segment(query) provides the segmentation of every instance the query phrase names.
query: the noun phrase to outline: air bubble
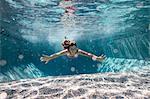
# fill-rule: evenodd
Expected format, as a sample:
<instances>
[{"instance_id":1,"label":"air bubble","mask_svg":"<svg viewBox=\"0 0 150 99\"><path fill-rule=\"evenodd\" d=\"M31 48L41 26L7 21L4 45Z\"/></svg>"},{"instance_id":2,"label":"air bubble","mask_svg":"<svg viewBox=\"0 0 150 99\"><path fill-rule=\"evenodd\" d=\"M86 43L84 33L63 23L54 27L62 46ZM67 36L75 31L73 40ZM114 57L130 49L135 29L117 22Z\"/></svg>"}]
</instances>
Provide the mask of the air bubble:
<instances>
[{"instance_id":1,"label":"air bubble","mask_svg":"<svg viewBox=\"0 0 150 99\"><path fill-rule=\"evenodd\" d=\"M94 65L92 65L92 67L97 67Z\"/></svg>"},{"instance_id":2,"label":"air bubble","mask_svg":"<svg viewBox=\"0 0 150 99\"><path fill-rule=\"evenodd\" d=\"M75 67L71 67L71 71L74 72L75 71Z\"/></svg>"},{"instance_id":3,"label":"air bubble","mask_svg":"<svg viewBox=\"0 0 150 99\"><path fill-rule=\"evenodd\" d=\"M23 55L19 55L18 57L19 59L23 59L25 57Z\"/></svg>"},{"instance_id":4,"label":"air bubble","mask_svg":"<svg viewBox=\"0 0 150 99\"><path fill-rule=\"evenodd\" d=\"M118 53L118 50L116 49L113 50L114 53Z\"/></svg>"},{"instance_id":5,"label":"air bubble","mask_svg":"<svg viewBox=\"0 0 150 99\"><path fill-rule=\"evenodd\" d=\"M3 66L7 64L7 61L5 60L0 60L0 66Z\"/></svg>"}]
</instances>

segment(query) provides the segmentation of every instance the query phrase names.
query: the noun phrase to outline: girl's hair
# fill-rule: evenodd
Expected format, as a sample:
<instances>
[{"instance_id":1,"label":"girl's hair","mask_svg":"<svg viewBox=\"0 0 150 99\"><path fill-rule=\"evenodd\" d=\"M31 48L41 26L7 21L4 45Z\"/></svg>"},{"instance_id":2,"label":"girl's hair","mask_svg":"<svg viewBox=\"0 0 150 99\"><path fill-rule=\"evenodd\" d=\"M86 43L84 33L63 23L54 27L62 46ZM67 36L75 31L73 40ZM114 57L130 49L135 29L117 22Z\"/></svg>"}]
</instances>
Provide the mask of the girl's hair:
<instances>
[{"instance_id":1,"label":"girl's hair","mask_svg":"<svg viewBox=\"0 0 150 99\"><path fill-rule=\"evenodd\" d=\"M76 47L76 45L75 41L65 40L64 41L62 44L62 45L64 48L65 49L69 49L69 47L75 45Z\"/></svg>"}]
</instances>

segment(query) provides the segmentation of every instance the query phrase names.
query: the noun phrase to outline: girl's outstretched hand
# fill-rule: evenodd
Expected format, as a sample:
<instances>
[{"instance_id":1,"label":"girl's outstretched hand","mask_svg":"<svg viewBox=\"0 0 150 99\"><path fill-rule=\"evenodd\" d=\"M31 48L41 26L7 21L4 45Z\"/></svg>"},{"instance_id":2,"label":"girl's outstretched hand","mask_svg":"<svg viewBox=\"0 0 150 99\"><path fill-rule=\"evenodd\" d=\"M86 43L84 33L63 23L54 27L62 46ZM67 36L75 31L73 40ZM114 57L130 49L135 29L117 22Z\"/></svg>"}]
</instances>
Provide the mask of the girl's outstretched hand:
<instances>
[{"instance_id":1,"label":"girl's outstretched hand","mask_svg":"<svg viewBox=\"0 0 150 99\"><path fill-rule=\"evenodd\" d=\"M98 61L102 61L107 57L104 55L100 55L102 56L99 56L95 59Z\"/></svg>"},{"instance_id":2,"label":"girl's outstretched hand","mask_svg":"<svg viewBox=\"0 0 150 99\"><path fill-rule=\"evenodd\" d=\"M42 61L45 61L45 65L46 64L51 60L50 56L46 55L42 55L42 57L40 57L41 62Z\"/></svg>"}]
</instances>

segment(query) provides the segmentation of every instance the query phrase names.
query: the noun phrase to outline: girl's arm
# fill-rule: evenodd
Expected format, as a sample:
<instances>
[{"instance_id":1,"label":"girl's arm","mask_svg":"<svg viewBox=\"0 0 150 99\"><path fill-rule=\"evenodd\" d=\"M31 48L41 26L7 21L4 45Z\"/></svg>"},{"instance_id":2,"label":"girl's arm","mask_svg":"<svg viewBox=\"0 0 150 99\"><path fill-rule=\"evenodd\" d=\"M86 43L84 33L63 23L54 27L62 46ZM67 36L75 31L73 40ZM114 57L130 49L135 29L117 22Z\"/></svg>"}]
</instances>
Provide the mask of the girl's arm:
<instances>
[{"instance_id":1,"label":"girl's arm","mask_svg":"<svg viewBox=\"0 0 150 99\"><path fill-rule=\"evenodd\" d=\"M80 49L78 50L78 54L80 54L80 55L88 57L93 59L94 60L100 61L104 60L106 56L102 55L101 56L97 56L93 54L86 52Z\"/></svg>"},{"instance_id":2,"label":"girl's arm","mask_svg":"<svg viewBox=\"0 0 150 99\"><path fill-rule=\"evenodd\" d=\"M47 55L43 55L40 59L41 61L45 61L45 65L46 64L51 60L60 56L66 55L68 51L66 48L65 50L63 50L57 53L53 54L49 56Z\"/></svg>"}]
</instances>

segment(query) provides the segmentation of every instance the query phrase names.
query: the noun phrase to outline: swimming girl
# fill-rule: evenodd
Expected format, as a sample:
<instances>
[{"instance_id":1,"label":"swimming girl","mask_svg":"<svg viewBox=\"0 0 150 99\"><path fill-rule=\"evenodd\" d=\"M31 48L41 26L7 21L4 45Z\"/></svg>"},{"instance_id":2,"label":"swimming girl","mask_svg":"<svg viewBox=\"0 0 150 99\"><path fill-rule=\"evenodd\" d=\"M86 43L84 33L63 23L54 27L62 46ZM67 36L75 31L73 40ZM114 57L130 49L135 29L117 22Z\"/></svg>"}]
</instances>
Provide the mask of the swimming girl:
<instances>
[{"instance_id":1,"label":"swimming girl","mask_svg":"<svg viewBox=\"0 0 150 99\"><path fill-rule=\"evenodd\" d=\"M66 55L70 58L74 58L79 56L77 55L80 55L88 57L93 59L94 60L98 61L102 61L106 58L105 57L104 55L98 56L95 55L84 51L78 48L77 47L76 42L74 41L72 41L65 39L62 44L62 45L64 49L65 50L63 50L59 52L49 56L47 55L43 55L40 59L40 60L45 62L46 65L50 60L51 60L58 57L65 55Z\"/></svg>"}]
</instances>

